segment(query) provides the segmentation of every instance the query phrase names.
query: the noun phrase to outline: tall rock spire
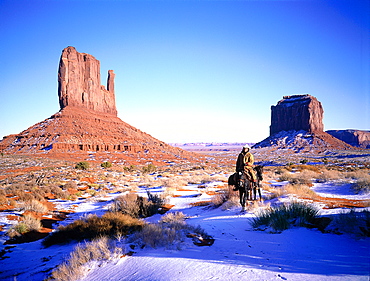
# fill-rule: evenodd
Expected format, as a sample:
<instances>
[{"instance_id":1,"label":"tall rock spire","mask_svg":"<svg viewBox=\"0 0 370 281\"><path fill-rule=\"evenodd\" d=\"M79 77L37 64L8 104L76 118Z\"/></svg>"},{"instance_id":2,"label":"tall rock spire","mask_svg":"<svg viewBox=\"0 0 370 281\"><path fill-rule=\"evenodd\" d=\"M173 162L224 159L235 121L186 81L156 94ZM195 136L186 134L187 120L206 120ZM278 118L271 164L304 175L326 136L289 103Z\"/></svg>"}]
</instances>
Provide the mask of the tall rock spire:
<instances>
[{"instance_id":1,"label":"tall rock spire","mask_svg":"<svg viewBox=\"0 0 370 281\"><path fill-rule=\"evenodd\" d=\"M107 90L100 83L100 62L91 55L77 52L75 48L70 46L64 49L60 59L58 75L58 92L60 108L61 110L68 106L86 108L101 113L111 114L112 115L117 116L114 88L114 75L113 70L109 70L108 77Z\"/></svg>"}]
</instances>

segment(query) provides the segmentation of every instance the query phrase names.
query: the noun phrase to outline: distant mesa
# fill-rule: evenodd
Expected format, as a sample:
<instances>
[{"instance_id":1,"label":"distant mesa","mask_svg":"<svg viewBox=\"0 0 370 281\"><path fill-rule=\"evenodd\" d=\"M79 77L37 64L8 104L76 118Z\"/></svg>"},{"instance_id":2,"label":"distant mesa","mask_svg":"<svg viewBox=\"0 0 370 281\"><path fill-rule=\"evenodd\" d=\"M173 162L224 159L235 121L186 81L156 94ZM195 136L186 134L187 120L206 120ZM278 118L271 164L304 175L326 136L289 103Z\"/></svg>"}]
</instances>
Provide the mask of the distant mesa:
<instances>
[{"instance_id":1,"label":"distant mesa","mask_svg":"<svg viewBox=\"0 0 370 281\"><path fill-rule=\"evenodd\" d=\"M323 116L324 112L321 103L313 96L307 94L301 95L284 96L275 106L271 106L271 117L270 136L264 140L254 145L254 148L271 147L278 149L290 149L296 151L323 151L329 149L353 149L352 146L340 140L325 132L324 133Z\"/></svg>"},{"instance_id":2,"label":"distant mesa","mask_svg":"<svg viewBox=\"0 0 370 281\"><path fill-rule=\"evenodd\" d=\"M335 137L353 146L356 146L361 148L370 149L370 131L360 130L355 130L350 129L346 130L330 130L326 131L326 132Z\"/></svg>"},{"instance_id":3,"label":"distant mesa","mask_svg":"<svg viewBox=\"0 0 370 281\"><path fill-rule=\"evenodd\" d=\"M153 162L160 161L175 161L194 158L194 154L185 151L179 148L173 147L129 125L117 117L114 87L114 73L112 69L108 71L107 89L100 84L100 62L91 55L77 52L74 47L67 47L62 52L59 65L58 76L58 92L60 111L49 118L32 126L19 134L6 136L0 142L0 150L6 153L35 154L46 154L51 157L66 158L68 153L70 158L76 158L79 152L85 155L95 152L106 153L100 157L114 157L127 160L131 163L138 161L144 162L149 161Z\"/></svg>"}]
</instances>

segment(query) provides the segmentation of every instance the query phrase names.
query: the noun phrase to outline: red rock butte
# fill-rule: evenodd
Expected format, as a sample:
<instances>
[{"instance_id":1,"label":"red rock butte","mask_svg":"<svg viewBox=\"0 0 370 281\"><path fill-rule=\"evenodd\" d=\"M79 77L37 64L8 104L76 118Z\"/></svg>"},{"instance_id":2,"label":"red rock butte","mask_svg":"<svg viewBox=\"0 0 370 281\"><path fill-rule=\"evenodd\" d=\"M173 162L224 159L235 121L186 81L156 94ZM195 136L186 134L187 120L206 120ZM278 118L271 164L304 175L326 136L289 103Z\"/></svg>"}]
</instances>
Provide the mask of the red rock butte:
<instances>
[{"instance_id":1,"label":"red rock butte","mask_svg":"<svg viewBox=\"0 0 370 281\"><path fill-rule=\"evenodd\" d=\"M100 62L91 55L77 52L74 47L67 47L62 52L59 65L58 78L58 92L60 111L49 118L32 126L18 134L6 136L0 141L0 150L5 153L30 154L35 154L68 159L85 159L88 154L92 160L111 158L121 159L133 164L150 162L158 164L162 162L175 161L191 161L198 157L194 154L187 152L179 148L173 147L137 129L118 118L115 100L114 83L115 74L112 69L108 71L107 89L100 84Z\"/></svg>"},{"instance_id":2,"label":"red rock butte","mask_svg":"<svg viewBox=\"0 0 370 281\"><path fill-rule=\"evenodd\" d=\"M300 95L285 96L275 106L271 106L271 117L270 136L264 140L254 145L254 148L271 147L275 149L289 149L306 152L311 151L321 152L326 150L337 149L355 149L354 147L332 136L324 131L323 118L324 111L321 103L314 97L308 94Z\"/></svg>"}]
</instances>

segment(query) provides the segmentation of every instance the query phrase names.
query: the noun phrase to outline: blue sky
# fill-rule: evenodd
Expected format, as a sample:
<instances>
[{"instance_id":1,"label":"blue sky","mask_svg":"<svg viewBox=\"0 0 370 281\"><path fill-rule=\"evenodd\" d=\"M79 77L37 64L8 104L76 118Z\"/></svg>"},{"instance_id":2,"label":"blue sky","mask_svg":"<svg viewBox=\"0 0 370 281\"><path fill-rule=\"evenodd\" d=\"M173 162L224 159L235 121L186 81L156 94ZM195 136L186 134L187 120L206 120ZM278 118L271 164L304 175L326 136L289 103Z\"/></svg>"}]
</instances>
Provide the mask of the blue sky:
<instances>
[{"instance_id":1,"label":"blue sky","mask_svg":"<svg viewBox=\"0 0 370 281\"><path fill-rule=\"evenodd\" d=\"M79 52L91 54L101 62L101 85L106 85L107 71L112 68L116 75L115 86L118 115L124 121L165 142L258 142L269 136L270 108L286 95L309 93L323 104L325 129L370 129L370 0L247 1L102 1L54 0L42 1L0 0L0 137L20 132L59 111L57 91L57 73L61 51L68 46L74 46Z\"/></svg>"}]
</instances>

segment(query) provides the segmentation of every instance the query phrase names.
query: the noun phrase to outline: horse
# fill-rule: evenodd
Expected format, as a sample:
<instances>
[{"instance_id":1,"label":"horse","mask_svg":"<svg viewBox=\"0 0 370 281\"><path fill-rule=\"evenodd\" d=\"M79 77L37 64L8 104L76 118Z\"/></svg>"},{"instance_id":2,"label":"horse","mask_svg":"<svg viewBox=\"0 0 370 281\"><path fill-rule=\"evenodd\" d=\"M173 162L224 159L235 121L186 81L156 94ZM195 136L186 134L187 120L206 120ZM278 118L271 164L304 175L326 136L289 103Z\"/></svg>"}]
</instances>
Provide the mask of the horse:
<instances>
[{"instance_id":1,"label":"horse","mask_svg":"<svg viewBox=\"0 0 370 281\"><path fill-rule=\"evenodd\" d=\"M234 191L239 190L239 194L240 204L244 210L245 206L246 200L256 200L257 194L257 190L259 195L260 201L262 200L261 190L260 185L260 183L263 179L262 172L263 174L263 166L259 165L254 167L254 169L257 173L257 181L256 185L253 185L251 181L248 179L247 175L243 172L238 173L238 172L233 174L229 176L228 181L229 186L234 186ZM254 196L254 199L252 199L252 192Z\"/></svg>"},{"instance_id":2,"label":"horse","mask_svg":"<svg viewBox=\"0 0 370 281\"><path fill-rule=\"evenodd\" d=\"M256 172L257 178L257 184L252 186L254 197L255 198L252 200L257 200L257 190L258 192L260 201L262 200L261 189L261 183L263 180L263 167L265 166L259 165L258 165L253 168Z\"/></svg>"}]
</instances>

